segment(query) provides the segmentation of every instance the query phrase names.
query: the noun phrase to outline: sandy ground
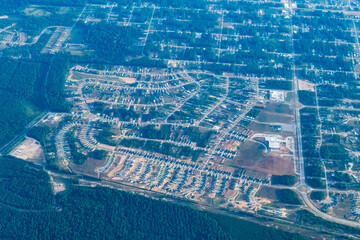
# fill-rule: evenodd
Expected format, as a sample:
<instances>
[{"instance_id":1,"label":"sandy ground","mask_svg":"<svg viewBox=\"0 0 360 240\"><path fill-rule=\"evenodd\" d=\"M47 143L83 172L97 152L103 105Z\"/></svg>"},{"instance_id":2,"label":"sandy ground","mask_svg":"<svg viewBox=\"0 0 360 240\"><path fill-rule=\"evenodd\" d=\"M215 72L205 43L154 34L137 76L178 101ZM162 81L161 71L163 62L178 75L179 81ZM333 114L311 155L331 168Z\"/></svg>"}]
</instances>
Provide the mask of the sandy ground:
<instances>
[{"instance_id":1,"label":"sandy ground","mask_svg":"<svg viewBox=\"0 0 360 240\"><path fill-rule=\"evenodd\" d=\"M293 160L289 157L279 157L275 155L273 156L269 156L260 161L256 164L255 165L250 167L251 170L251 168L255 170L271 174L282 175L286 174L290 175L294 174L293 165Z\"/></svg>"},{"instance_id":2,"label":"sandy ground","mask_svg":"<svg viewBox=\"0 0 360 240\"><path fill-rule=\"evenodd\" d=\"M28 16L47 16L51 15L51 13L43 10L42 9L30 8L26 8L24 11L24 13Z\"/></svg>"},{"instance_id":3,"label":"sandy ground","mask_svg":"<svg viewBox=\"0 0 360 240\"><path fill-rule=\"evenodd\" d=\"M24 160L42 160L44 159L42 146L39 142L32 138L26 138L23 142L14 149L11 151L10 155Z\"/></svg>"},{"instance_id":4,"label":"sandy ground","mask_svg":"<svg viewBox=\"0 0 360 240\"><path fill-rule=\"evenodd\" d=\"M231 140L227 140L223 145L223 148L227 150L233 151L237 151L239 146L241 146L242 143L236 140L232 139Z\"/></svg>"},{"instance_id":5,"label":"sandy ground","mask_svg":"<svg viewBox=\"0 0 360 240\"><path fill-rule=\"evenodd\" d=\"M313 84L307 82L302 80L297 81L299 82L299 90L301 90L314 91L314 87Z\"/></svg>"},{"instance_id":6,"label":"sandy ground","mask_svg":"<svg viewBox=\"0 0 360 240\"><path fill-rule=\"evenodd\" d=\"M242 201L236 201L234 205L235 208L246 209L248 209L250 207L250 203L240 200Z\"/></svg>"},{"instance_id":7,"label":"sandy ground","mask_svg":"<svg viewBox=\"0 0 360 240\"><path fill-rule=\"evenodd\" d=\"M137 82L136 81L136 79L135 78L121 77L119 78L125 82L125 83L130 84Z\"/></svg>"},{"instance_id":8,"label":"sandy ground","mask_svg":"<svg viewBox=\"0 0 360 240\"><path fill-rule=\"evenodd\" d=\"M237 195L237 191L236 190L232 190L228 189L225 194L225 198L233 198Z\"/></svg>"},{"instance_id":9,"label":"sandy ground","mask_svg":"<svg viewBox=\"0 0 360 240\"><path fill-rule=\"evenodd\" d=\"M66 190L65 185L64 183L56 182L53 181L52 183L53 189L54 194L58 194L56 193L64 191Z\"/></svg>"},{"instance_id":10,"label":"sandy ground","mask_svg":"<svg viewBox=\"0 0 360 240\"><path fill-rule=\"evenodd\" d=\"M116 172L120 171L123 167L125 161L127 157L126 155L121 155L119 160L118 161L119 156L116 156L116 159L113 161L118 165L110 171L107 175L108 177L112 178Z\"/></svg>"},{"instance_id":11,"label":"sandy ground","mask_svg":"<svg viewBox=\"0 0 360 240\"><path fill-rule=\"evenodd\" d=\"M208 196L208 197L213 199L214 198L216 197L216 193L210 193Z\"/></svg>"},{"instance_id":12,"label":"sandy ground","mask_svg":"<svg viewBox=\"0 0 360 240\"><path fill-rule=\"evenodd\" d=\"M98 145L100 149L106 149L106 151L111 151L111 152L115 150L116 148L116 147L100 143Z\"/></svg>"},{"instance_id":13,"label":"sandy ground","mask_svg":"<svg viewBox=\"0 0 360 240\"><path fill-rule=\"evenodd\" d=\"M63 15L61 14L65 14L71 9L69 7L60 7L57 13Z\"/></svg>"},{"instance_id":14,"label":"sandy ground","mask_svg":"<svg viewBox=\"0 0 360 240\"><path fill-rule=\"evenodd\" d=\"M67 80L77 81L81 81L88 78L101 80L112 81L118 81L123 82L129 84L135 83L136 82L136 78L126 77L122 77L107 75L102 75L90 73L76 72L74 73L71 68L70 74L68 76Z\"/></svg>"},{"instance_id":15,"label":"sandy ground","mask_svg":"<svg viewBox=\"0 0 360 240\"><path fill-rule=\"evenodd\" d=\"M73 72L74 71L70 71L68 77L67 76L67 81L71 81L72 80Z\"/></svg>"},{"instance_id":16,"label":"sandy ground","mask_svg":"<svg viewBox=\"0 0 360 240\"><path fill-rule=\"evenodd\" d=\"M279 175L290 175L294 174L293 160L291 157L287 156L282 156L278 153L268 153L267 155L256 161L253 161L249 159L236 159L237 162L235 162L236 166L241 167L252 170L259 171L265 173Z\"/></svg>"}]
</instances>

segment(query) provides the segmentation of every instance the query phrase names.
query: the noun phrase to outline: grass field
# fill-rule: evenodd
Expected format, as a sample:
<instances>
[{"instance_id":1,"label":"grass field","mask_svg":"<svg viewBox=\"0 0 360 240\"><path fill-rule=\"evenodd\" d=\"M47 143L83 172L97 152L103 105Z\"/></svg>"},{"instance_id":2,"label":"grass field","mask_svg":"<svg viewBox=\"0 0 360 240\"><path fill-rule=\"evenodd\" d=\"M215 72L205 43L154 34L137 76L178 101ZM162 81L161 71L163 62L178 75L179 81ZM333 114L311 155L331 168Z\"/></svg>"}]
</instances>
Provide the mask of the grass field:
<instances>
[{"instance_id":1,"label":"grass field","mask_svg":"<svg viewBox=\"0 0 360 240\"><path fill-rule=\"evenodd\" d=\"M261 122L280 123L285 123L289 124L294 123L294 119L293 116L289 115L283 114L274 113L269 111L263 111L257 116L256 120L257 120Z\"/></svg>"}]
</instances>

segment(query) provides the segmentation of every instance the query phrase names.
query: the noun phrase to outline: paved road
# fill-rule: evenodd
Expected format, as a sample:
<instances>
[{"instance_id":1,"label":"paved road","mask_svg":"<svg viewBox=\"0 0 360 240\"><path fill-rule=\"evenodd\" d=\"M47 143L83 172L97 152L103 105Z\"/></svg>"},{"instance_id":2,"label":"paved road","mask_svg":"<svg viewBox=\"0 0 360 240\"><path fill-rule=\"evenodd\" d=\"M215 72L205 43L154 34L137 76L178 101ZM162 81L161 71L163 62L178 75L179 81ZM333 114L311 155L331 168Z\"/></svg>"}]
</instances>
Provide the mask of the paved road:
<instances>
[{"instance_id":1,"label":"paved road","mask_svg":"<svg viewBox=\"0 0 360 240\"><path fill-rule=\"evenodd\" d=\"M197 121L196 125L199 125L203 120L207 118L209 114L210 114L219 106L225 101L229 94L229 77L227 77L226 80L226 86L225 84L226 90L225 88L226 92L220 99L219 99L217 103L210 108L207 112L203 114L202 118L198 121Z\"/></svg>"},{"instance_id":2,"label":"paved road","mask_svg":"<svg viewBox=\"0 0 360 240\"><path fill-rule=\"evenodd\" d=\"M44 100L45 107L45 111L42 113L32 121L19 133L12 139L6 144L4 145L0 148L0 154L4 154L8 149L22 137L34 126L45 118L48 114L48 105L47 103L45 94L44 89L49 71L47 71L47 75L44 79L42 88ZM71 31L79 20L85 9L87 5L86 5L78 17L71 29ZM36 41L39 39L41 35L49 28L56 27L54 26L50 26L42 31L42 33L37 37L35 37ZM54 57L52 57L51 62L49 66L50 66Z\"/></svg>"},{"instance_id":3,"label":"paved road","mask_svg":"<svg viewBox=\"0 0 360 240\"><path fill-rule=\"evenodd\" d=\"M31 122L19 133L12 139L6 144L1 147L0 150L0 154L4 154L10 148L21 138L35 125L44 119L47 115L47 113L43 113L41 114Z\"/></svg>"},{"instance_id":4,"label":"paved road","mask_svg":"<svg viewBox=\"0 0 360 240\"><path fill-rule=\"evenodd\" d=\"M144 49L146 45L149 33L150 33L151 26L154 16L154 15L156 8L157 7L153 6L153 9L150 21L149 20L149 24L146 34L142 48L142 56L144 53Z\"/></svg>"},{"instance_id":5,"label":"paved road","mask_svg":"<svg viewBox=\"0 0 360 240\"><path fill-rule=\"evenodd\" d=\"M360 223L358 222L342 219L335 217L329 215L323 212L322 212L314 206L308 197L308 192L301 191L301 190L297 188L298 192L300 192L307 206L317 215L321 217L326 220L354 227L360 227Z\"/></svg>"},{"instance_id":6,"label":"paved road","mask_svg":"<svg viewBox=\"0 0 360 240\"><path fill-rule=\"evenodd\" d=\"M295 103L296 109L295 107L296 129L298 153L298 159L300 178L300 184L295 188L301 195L306 205L317 215L327 220L346 225L354 227L360 227L360 223L339 218L331 216L321 211L315 207L311 201L308 196L311 190L307 185L305 181L305 170L303 154L301 129L300 112L298 93L299 89L298 88L299 83L295 72L295 65L294 58L292 58L292 65L293 75ZM291 27L290 31L292 52L294 52L293 26L292 19L292 15L290 18L291 23L290 26ZM289 6L291 6L291 0L289 0Z\"/></svg>"},{"instance_id":7,"label":"paved road","mask_svg":"<svg viewBox=\"0 0 360 240\"><path fill-rule=\"evenodd\" d=\"M254 107L257 102L258 98L259 87L258 86L258 80L257 82L257 97L253 101L241 115L227 128L220 131L220 137L219 135L218 140L216 143L212 148L212 150L209 155L206 161L203 165L201 169L203 170L208 164L210 160L214 155L215 154L217 149L220 145L222 141L237 124L242 120L243 120L247 113Z\"/></svg>"}]
</instances>

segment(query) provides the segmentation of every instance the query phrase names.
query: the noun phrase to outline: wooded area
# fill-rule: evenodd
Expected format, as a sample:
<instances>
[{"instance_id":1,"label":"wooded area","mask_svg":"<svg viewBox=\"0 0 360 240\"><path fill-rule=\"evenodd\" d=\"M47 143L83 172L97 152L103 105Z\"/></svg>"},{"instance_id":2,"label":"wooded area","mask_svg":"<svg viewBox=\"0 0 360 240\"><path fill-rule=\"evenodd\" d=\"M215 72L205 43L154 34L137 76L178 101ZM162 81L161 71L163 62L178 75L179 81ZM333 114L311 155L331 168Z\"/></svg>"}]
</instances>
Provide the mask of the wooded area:
<instances>
[{"instance_id":1,"label":"wooded area","mask_svg":"<svg viewBox=\"0 0 360 240\"><path fill-rule=\"evenodd\" d=\"M270 239L307 239L300 236L225 216L209 214L171 203L156 200L108 188L98 187L92 188L75 186L67 182L67 190L53 197L48 175L31 164L18 159L3 156L0 160L1 167L0 172L0 188L2 193L0 197L0 239L7 239L129 239L133 240L140 239L180 239L195 239L200 240L219 239L248 239L259 240L266 236Z\"/></svg>"},{"instance_id":2,"label":"wooded area","mask_svg":"<svg viewBox=\"0 0 360 240\"><path fill-rule=\"evenodd\" d=\"M125 59L125 57L137 50L133 48L134 41L141 36L139 30L132 27L121 27L114 24L99 23L95 25L83 25L82 27L85 33L85 44L89 45L91 49L95 50L96 55L96 59L94 59L94 62L99 62L111 64L121 64Z\"/></svg>"},{"instance_id":3,"label":"wooded area","mask_svg":"<svg viewBox=\"0 0 360 240\"><path fill-rule=\"evenodd\" d=\"M37 114L42 108L42 100L40 92L35 90L41 87L42 74L41 73L43 69L41 63L22 61L17 61L12 59L0 58L0 77L1 81L0 90L0 123L2 127L0 129L0 145L11 139L14 135L25 127Z\"/></svg>"},{"instance_id":4,"label":"wooded area","mask_svg":"<svg viewBox=\"0 0 360 240\"><path fill-rule=\"evenodd\" d=\"M2 127L0 130L0 145L11 139L14 135L20 131L32 120L43 111L49 110L56 111L69 111L69 106L65 99L64 87L66 75L68 70L69 64L65 57L59 56L52 61L45 57L38 61L24 60L16 60L9 58L0 58L0 77L1 81L0 92L0 123Z\"/></svg>"}]
</instances>

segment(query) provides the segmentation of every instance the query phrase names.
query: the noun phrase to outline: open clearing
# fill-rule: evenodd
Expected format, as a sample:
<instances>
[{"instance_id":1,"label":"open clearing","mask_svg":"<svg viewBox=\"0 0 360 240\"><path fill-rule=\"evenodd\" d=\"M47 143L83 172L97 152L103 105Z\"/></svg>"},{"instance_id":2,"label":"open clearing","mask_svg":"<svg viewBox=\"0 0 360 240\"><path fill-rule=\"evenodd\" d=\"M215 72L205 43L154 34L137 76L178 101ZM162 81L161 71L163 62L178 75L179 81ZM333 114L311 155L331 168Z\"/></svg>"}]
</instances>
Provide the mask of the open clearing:
<instances>
[{"instance_id":1,"label":"open clearing","mask_svg":"<svg viewBox=\"0 0 360 240\"><path fill-rule=\"evenodd\" d=\"M246 141L243 145L240 150L238 155L231 161L227 162L232 166L244 168L262 172L270 174L274 174L279 175L288 174L293 175L293 161L291 157L284 156L280 157L277 153L270 152L265 154L263 151L264 147L258 143Z\"/></svg>"},{"instance_id":2,"label":"open clearing","mask_svg":"<svg viewBox=\"0 0 360 240\"><path fill-rule=\"evenodd\" d=\"M107 81L120 81L129 84L133 83L137 80L134 78L124 77L110 76L102 75L87 73L81 73L74 71L69 75L70 79L78 80L91 79L97 79Z\"/></svg>"},{"instance_id":3,"label":"open clearing","mask_svg":"<svg viewBox=\"0 0 360 240\"><path fill-rule=\"evenodd\" d=\"M36 140L32 138L26 138L21 144L11 151L10 155L14 157L19 158L25 160L43 160L43 150L41 144Z\"/></svg>"},{"instance_id":4,"label":"open clearing","mask_svg":"<svg viewBox=\"0 0 360 240\"><path fill-rule=\"evenodd\" d=\"M314 91L314 87L313 84L307 82L302 80L299 80L299 90L303 90L312 91L312 92Z\"/></svg>"},{"instance_id":5,"label":"open clearing","mask_svg":"<svg viewBox=\"0 0 360 240\"><path fill-rule=\"evenodd\" d=\"M28 16L39 16L37 17L50 16L51 14L52 13L42 10L43 9L31 8L26 8L24 11L24 13Z\"/></svg>"}]
</instances>

